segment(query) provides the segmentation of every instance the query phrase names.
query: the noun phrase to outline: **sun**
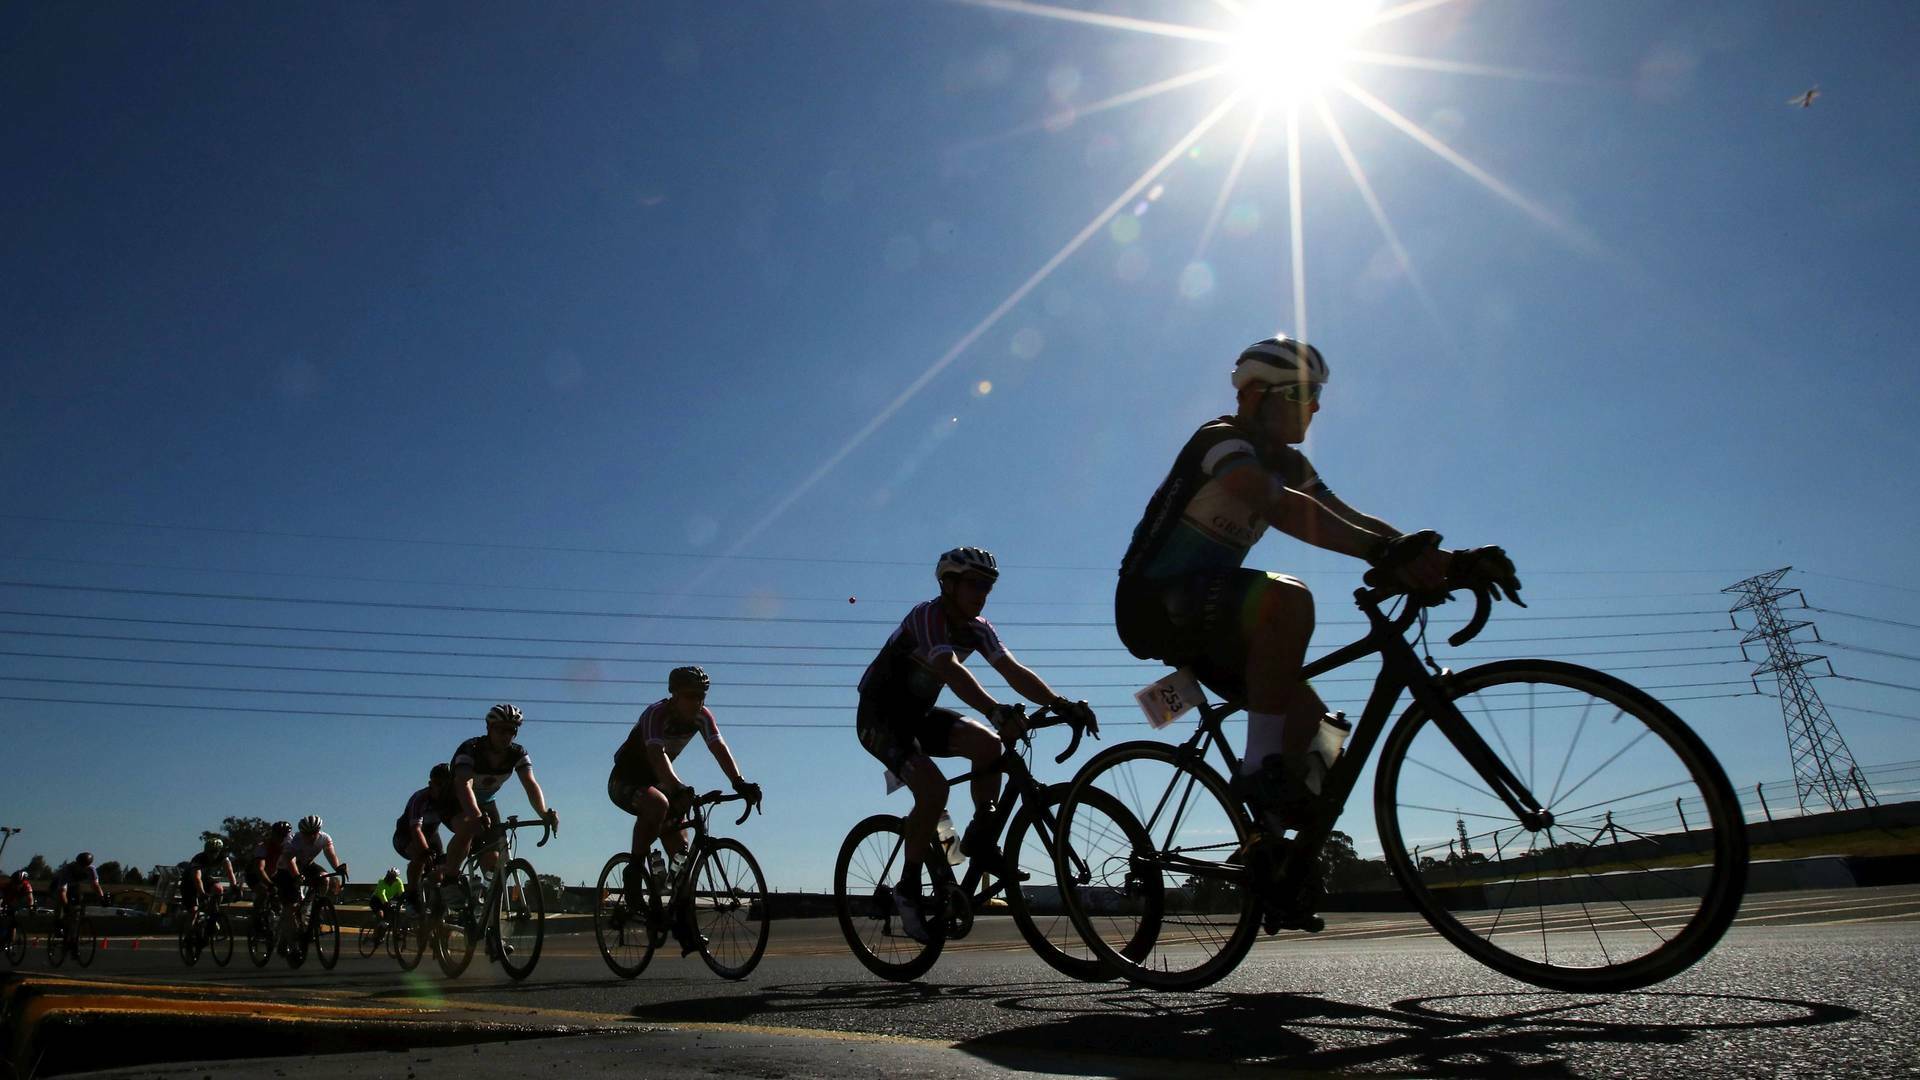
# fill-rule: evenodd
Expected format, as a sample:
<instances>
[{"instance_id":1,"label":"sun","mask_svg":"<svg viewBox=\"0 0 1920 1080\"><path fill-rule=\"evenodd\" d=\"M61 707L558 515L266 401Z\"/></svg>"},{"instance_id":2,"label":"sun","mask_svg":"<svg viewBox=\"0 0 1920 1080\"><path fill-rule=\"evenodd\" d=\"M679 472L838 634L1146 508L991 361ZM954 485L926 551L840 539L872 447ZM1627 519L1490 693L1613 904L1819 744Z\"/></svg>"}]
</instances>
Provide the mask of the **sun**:
<instances>
[{"instance_id":1,"label":"sun","mask_svg":"<svg viewBox=\"0 0 1920 1080\"><path fill-rule=\"evenodd\" d=\"M1353 42L1368 25L1377 5L1360 0L1243 0L1238 5L1238 24L1231 32L1229 63L1242 89L1259 101L1297 103L1341 81Z\"/></svg>"}]
</instances>

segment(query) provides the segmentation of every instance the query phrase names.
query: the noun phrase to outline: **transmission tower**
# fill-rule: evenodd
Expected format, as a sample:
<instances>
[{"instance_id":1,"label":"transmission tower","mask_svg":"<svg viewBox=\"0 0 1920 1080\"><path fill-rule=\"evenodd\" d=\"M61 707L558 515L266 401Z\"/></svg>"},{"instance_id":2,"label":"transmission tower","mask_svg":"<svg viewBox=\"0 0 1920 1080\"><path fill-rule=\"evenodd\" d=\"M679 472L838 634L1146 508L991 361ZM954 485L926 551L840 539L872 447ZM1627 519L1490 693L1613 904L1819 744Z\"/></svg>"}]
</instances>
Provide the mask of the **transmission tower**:
<instances>
[{"instance_id":1,"label":"transmission tower","mask_svg":"<svg viewBox=\"0 0 1920 1080\"><path fill-rule=\"evenodd\" d=\"M1806 605L1799 589L1780 588L1780 582L1791 566L1747 578L1721 591L1743 598L1730 610L1736 630L1741 628L1736 615L1742 611L1752 611L1755 623L1740 643L1743 657L1751 661L1747 646L1764 641L1768 656L1751 673L1757 691L1760 675L1774 676L1785 724L1799 807L1807 813L1810 799L1821 801L1834 810L1877 805L1877 799L1859 770L1838 729L1825 708L1806 668L1815 663L1826 663L1828 676L1834 674L1827 657L1802 653L1792 635L1802 629L1810 630L1816 643L1820 640L1817 628L1808 620L1790 621L1780 613L1780 600L1800 595L1800 606Z\"/></svg>"}]
</instances>

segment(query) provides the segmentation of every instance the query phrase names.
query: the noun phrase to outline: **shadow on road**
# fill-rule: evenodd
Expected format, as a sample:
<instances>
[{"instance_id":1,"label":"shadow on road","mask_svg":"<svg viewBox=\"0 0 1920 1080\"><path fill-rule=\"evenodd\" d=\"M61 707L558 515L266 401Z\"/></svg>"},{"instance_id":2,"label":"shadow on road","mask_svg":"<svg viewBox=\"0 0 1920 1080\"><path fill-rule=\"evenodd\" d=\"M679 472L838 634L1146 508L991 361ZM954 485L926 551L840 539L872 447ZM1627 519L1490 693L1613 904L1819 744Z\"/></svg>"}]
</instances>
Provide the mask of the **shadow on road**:
<instances>
[{"instance_id":1,"label":"shadow on road","mask_svg":"<svg viewBox=\"0 0 1920 1080\"><path fill-rule=\"evenodd\" d=\"M1827 1025L1858 1019L1859 1011L1821 1002L1742 995L1660 992L1597 996L1524 992L1471 994L1402 999L1382 1008L1317 994L1275 993L1154 994L1121 987L1105 989L1049 981L979 985L820 983L769 987L753 994L646 1004L633 1009L634 1018L652 1022L771 1023L912 1033L915 1012L959 999L990 1003L1005 1012L997 1030L959 1041L958 1048L999 1066L1039 1071L1080 1072L1089 1058L1152 1059L1191 1066L1249 1064L1318 1071L1400 1071L1438 1077L1502 1075L1567 1076L1616 1074L1619 1061L1606 1062L1606 1047L1685 1046L1719 1034Z\"/></svg>"}]
</instances>

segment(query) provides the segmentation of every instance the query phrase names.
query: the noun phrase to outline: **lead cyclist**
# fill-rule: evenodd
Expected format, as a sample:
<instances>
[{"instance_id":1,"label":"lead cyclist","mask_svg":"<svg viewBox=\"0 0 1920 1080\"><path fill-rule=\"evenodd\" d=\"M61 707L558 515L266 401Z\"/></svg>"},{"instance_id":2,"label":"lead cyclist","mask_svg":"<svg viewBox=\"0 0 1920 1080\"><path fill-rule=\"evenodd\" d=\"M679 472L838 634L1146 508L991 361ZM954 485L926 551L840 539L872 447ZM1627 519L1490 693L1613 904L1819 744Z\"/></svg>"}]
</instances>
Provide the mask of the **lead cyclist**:
<instances>
[{"instance_id":1,"label":"lead cyclist","mask_svg":"<svg viewBox=\"0 0 1920 1080\"><path fill-rule=\"evenodd\" d=\"M1247 553L1270 526L1320 548L1359 558L1391 572L1399 585L1415 591L1436 592L1449 581L1484 581L1495 596L1519 602L1514 566L1498 546L1449 552L1431 530L1407 533L1340 500L1297 447L1305 440L1330 371L1313 345L1276 335L1243 349L1232 372L1237 411L1206 422L1190 437L1146 508L1122 562L1115 602L1117 633L1134 656L1190 667L1214 691L1247 705L1248 733L1235 790L1259 811L1260 822L1274 837L1305 822L1321 789L1326 763L1309 748L1328 706L1299 674L1314 626L1314 600L1306 584L1293 577L1243 568Z\"/></svg>"}]
</instances>

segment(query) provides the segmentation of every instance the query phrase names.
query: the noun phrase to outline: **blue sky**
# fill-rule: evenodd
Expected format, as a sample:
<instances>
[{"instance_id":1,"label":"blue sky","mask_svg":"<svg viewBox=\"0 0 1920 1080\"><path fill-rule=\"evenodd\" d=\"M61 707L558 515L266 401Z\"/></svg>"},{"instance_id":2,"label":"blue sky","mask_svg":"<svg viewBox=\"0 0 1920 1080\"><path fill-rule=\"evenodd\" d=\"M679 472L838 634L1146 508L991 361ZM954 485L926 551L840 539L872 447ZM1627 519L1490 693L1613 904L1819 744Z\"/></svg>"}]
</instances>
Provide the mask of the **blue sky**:
<instances>
[{"instance_id":1,"label":"blue sky","mask_svg":"<svg viewBox=\"0 0 1920 1080\"><path fill-rule=\"evenodd\" d=\"M987 545L1010 567L988 611L1018 655L1138 737L1128 691L1160 673L1125 656L1105 624L1113 570L1143 503L1193 426L1231 406L1226 369L1246 341L1302 323L1335 372L1307 451L1346 500L1399 525L1510 549L1534 607L1451 660L1669 646L1702 651L1589 658L1677 699L1744 784L1790 776L1776 702L1748 694L1717 590L1750 573L1794 564L1842 675L1822 685L1861 764L1908 762L1920 679L1908 567L1917 525L1912 253L1920 248L1912 5L1433 3L1355 42L1426 66L1350 63L1325 103L1393 231L1382 231L1310 100L1298 107L1299 233L1290 226L1286 104L1243 99L1206 131L1195 128L1242 85L1231 72L1105 109L1106 101L1220 61L1226 46L999 3L777 3L212 9L188 17L135 5L13 5L0 14L0 221L0 650L0 696L0 718L9 771L0 819L26 828L2 861L85 848L144 865L181 858L223 814L324 815L357 870L381 868L400 803L498 699L527 702L526 742L567 830L537 861L573 881L592 875L626 830L602 792L610 752L675 662L708 664L720 723L770 809L745 830L777 887L824 887L844 829L892 801L852 734L852 682L952 544ZM1249 562L1308 575L1328 622L1349 619L1354 564L1275 537ZM1231 4L1078 1L1071 12L1233 32ZM1451 161L1362 103L1364 94L1444 144ZM691 748L695 779L719 773Z\"/></svg>"}]
</instances>

